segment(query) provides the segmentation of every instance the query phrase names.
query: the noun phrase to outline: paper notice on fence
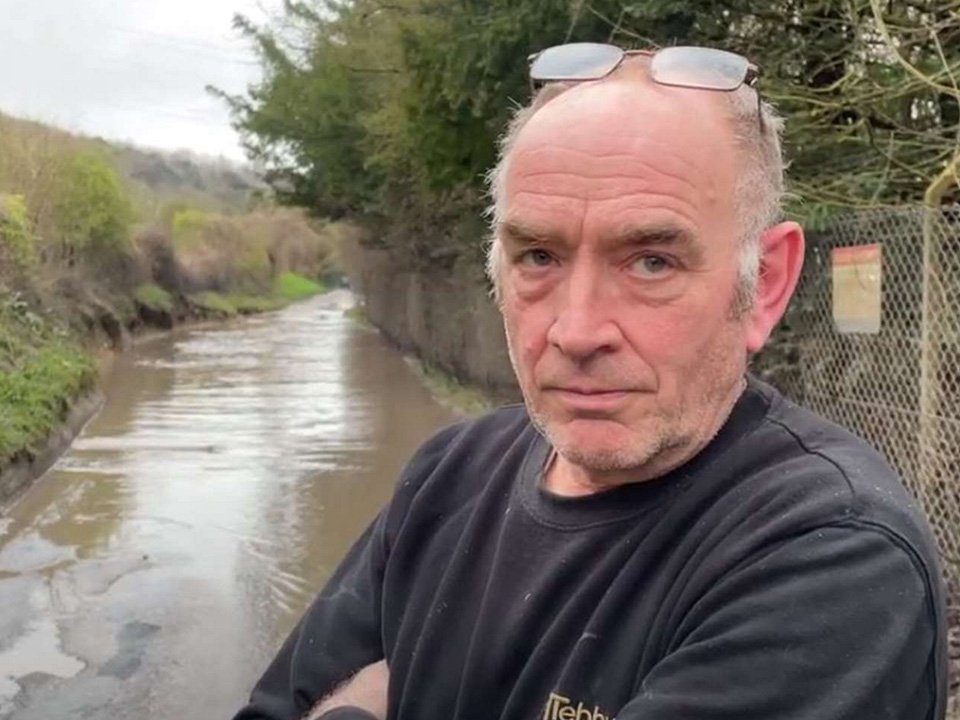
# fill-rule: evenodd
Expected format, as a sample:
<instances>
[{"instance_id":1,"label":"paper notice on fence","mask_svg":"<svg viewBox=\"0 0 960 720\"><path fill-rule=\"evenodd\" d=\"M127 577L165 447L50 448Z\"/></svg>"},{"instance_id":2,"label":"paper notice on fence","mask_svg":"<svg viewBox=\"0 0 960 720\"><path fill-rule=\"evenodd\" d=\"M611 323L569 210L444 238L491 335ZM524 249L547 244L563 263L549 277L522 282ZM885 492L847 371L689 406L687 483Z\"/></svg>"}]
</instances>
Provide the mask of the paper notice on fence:
<instances>
[{"instance_id":1,"label":"paper notice on fence","mask_svg":"<svg viewBox=\"0 0 960 720\"><path fill-rule=\"evenodd\" d=\"M882 247L880 243L832 249L833 295L833 318L837 330L842 333L879 333L881 324L882 290Z\"/></svg>"}]
</instances>

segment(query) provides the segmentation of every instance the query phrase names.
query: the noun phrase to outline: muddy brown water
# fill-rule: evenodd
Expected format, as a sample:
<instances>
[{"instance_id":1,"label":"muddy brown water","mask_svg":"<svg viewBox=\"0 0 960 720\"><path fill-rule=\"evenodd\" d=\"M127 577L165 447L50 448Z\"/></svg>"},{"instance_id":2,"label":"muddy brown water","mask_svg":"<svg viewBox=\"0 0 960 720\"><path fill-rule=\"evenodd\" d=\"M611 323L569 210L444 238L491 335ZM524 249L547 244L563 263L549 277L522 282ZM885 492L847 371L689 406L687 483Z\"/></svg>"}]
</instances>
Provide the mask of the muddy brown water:
<instances>
[{"instance_id":1,"label":"muddy brown water","mask_svg":"<svg viewBox=\"0 0 960 720\"><path fill-rule=\"evenodd\" d=\"M350 297L340 291L271 314L204 329L193 328L150 340L118 359L106 383L107 402L55 467L3 513L0 523L0 718L14 720L77 718L229 719L296 620L350 545L390 494L400 468L418 444L455 416L431 397L407 363L376 334L343 315Z\"/></svg>"}]
</instances>

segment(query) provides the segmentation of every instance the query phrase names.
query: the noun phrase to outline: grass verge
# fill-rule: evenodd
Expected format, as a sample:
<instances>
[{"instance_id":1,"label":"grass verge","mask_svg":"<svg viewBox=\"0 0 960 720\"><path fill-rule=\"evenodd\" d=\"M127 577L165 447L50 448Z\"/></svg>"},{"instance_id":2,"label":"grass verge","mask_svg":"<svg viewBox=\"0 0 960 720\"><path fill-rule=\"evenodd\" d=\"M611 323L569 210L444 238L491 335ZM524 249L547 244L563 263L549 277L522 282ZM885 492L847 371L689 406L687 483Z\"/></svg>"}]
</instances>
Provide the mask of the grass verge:
<instances>
[{"instance_id":1,"label":"grass verge","mask_svg":"<svg viewBox=\"0 0 960 720\"><path fill-rule=\"evenodd\" d=\"M408 357L408 361L433 397L442 404L461 414L469 416L476 416L486 413L495 407L496 403L478 388L463 383L446 371L436 367L416 358Z\"/></svg>"},{"instance_id":2,"label":"grass verge","mask_svg":"<svg viewBox=\"0 0 960 720\"><path fill-rule=\"evenodd\" d=\"M0 469L23 452L34 452L66 417L73 402L80 396L94 387L97 369L92 359L46 319L33 312L14 294L0 294Z\"/></svg>"},{"instance_id":3,"label":"grass verge","mask_svg":"<svg viewBox=\"0 0 960 720\"><path fill-rule=\"evenodd\" d=\"M134 297L135 301L148 308L155 311L169 313L173 311L174 305L173 297L165 290L156 284L150 283L140 285L134 290Z\"/></svg>"},{"instance_id":4,"label":"grass verge","mask_svg":"<svg viewBox=\"0 0 960 720\"><path fill-rule=\"evenodd\" d=\"M274 294L285 300L290 302L300 300L324 292L326 288L322 284L309 279L296 273L288 272L279 276L276 281L274 290Z\"/></svg>"},{"instance_id":5,"label":"grass verge","mask_svg":"<svg viewBox=\"0 0 960 720\"><path fill-rule=\"evenodd\" d=\"M325 291L325 286L293 272L288 272L278 277L274 285L272 293L268 295L260 295L240 293L219 293L211 291L193 294L188 297L189 302L201 310L226 316L261 313L279 309L293 302L307 298Z\"/></svg>"},{"instance_id":6,"label":"grass verge","mask_svg":"<svg viewBox=\"0 0 960 720\"><path fill-rule=\"evenodd\" d=\"M265 296L241 294L229 294L224 296L227 302L236 308L236 312L243 315L267 312L280 309L289 303L285 300L275 296Z\"/></svg>"}]
</instances>

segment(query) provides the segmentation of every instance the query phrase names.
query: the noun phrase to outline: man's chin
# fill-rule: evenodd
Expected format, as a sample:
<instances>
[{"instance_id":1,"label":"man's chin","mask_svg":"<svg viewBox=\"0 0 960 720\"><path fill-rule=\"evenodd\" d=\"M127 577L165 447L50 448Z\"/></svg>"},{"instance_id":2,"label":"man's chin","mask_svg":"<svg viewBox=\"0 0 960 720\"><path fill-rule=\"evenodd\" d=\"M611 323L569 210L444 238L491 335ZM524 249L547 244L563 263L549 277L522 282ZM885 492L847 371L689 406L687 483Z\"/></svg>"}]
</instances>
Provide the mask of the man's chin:
<instances>
[{"instance_id":1,"label":"man's chin","mask_svg":"<svg viewBox=\"0 0 960 720\"><path fill-rule=\"evenodd\" d=\"M547 423L545 428L547 437L556 450L567 460L585 469L602 472L631 469L645 464L656 451L656 447L647 447L650 437L642 438L615 420L608 418L577 418L561 423Z\"/></svg>"}]
</instances>

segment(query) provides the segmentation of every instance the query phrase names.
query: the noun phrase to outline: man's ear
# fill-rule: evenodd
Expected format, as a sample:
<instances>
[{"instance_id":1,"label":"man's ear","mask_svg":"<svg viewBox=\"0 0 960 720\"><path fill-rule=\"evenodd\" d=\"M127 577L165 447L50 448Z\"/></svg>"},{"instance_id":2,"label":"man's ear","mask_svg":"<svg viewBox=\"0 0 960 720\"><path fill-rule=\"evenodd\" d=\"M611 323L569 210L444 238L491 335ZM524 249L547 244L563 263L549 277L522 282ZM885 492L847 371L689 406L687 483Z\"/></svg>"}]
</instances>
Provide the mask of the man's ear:
<instances>
[{"instance_id":1,"label":"man's ear","mask_svg":"<svg viewBox=\"0 0 960 720\"><path fill-rule=\"evenodd\" d=\"M805 245L803 230L797 222L783 222L766 230L761 237L761 258L756 297L752 310L748 313L747 334L747 351L752 354L762 349L772 331L782 316L794 292L802 269Z\"/></svg>"}]
</instances>

